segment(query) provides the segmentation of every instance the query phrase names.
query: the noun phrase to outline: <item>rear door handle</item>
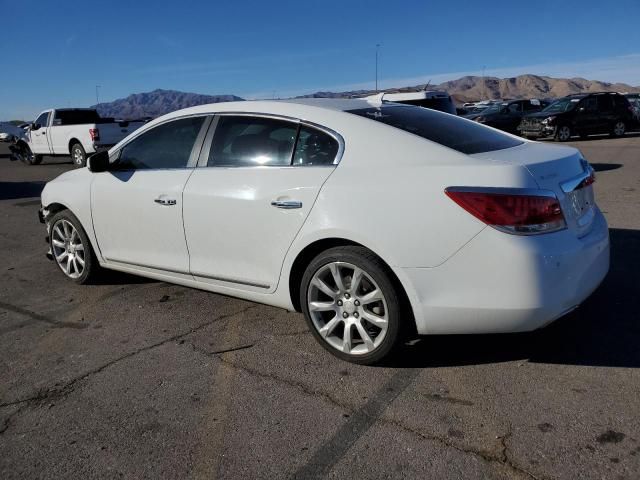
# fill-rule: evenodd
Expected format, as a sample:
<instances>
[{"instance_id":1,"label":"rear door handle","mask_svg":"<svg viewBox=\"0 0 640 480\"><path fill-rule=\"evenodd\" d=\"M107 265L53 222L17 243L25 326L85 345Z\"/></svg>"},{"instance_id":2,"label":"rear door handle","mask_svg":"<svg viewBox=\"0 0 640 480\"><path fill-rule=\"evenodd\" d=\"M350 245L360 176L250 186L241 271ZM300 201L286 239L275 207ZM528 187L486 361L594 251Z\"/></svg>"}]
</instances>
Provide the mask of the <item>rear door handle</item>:
<instances>
[{"instance_id":1,"label":"rear door handle","mask_svg":"<svg viewBox=\"0 0 640 480\"><path fill-rule=\"evenodd\" d=\"M271 205L277 208L286 209L295 209L302 208L302 203L301 201L293 200L276 200L271 202Z\"/></svg>"},{"instance_id":2,"label":"rear door handle","mask_svg":"<svg viewBox=\"0 0 640 480\"><path fill-rule=\"evenodd\" d=\"M174 199L170 199L161 197L154 199L154 202L159 204L162 205L169 206L176 205L177 201Z\"/></svg>"}]
</instances>

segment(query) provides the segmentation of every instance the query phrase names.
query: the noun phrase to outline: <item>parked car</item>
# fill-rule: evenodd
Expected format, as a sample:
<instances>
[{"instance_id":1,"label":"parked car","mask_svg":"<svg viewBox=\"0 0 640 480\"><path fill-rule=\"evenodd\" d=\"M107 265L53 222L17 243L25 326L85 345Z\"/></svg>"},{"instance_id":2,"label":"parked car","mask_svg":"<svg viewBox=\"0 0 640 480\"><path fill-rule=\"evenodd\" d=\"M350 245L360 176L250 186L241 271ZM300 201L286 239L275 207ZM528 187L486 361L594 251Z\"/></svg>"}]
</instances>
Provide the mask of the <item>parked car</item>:
<instances>
[{"instance_id":1,"label":"parked car","mask_svg":"<svg viewBox=\"0 0 640 480\"><path fill-rule=\"evenodd\" d=\"M419 106L436 110L451 114L456 114L456 108L448 92L431 90L429 91L403 92L393 93L384 93L384 100L392 102Z\"/></svg>"},{"instance_id":2,"label":"parked car","mask_svg":"<svg viewBox=\"0 0 640 480\"><path fill-rule=\"evenodd\" d=\"M117 122L111 118L101 118L95 109L73 109L56 109L43 111L31 125L25 141L16 146L16 155L26 163L34 165L41 163L43 155L71 155L74 164L79 167L85 166L87 155L112 146L144 124L144 122L129 122L125 121Z\"/></svg>"},{"instance_id":3,"label":"parked car","mask_svg":"<svg viewBox=\"0 0 640 480\"><path fill-rule=\"evenodd\" d=\"M292 100L219 103L177 111L151 121L110 150L90 156L87 168L68 171L44 186L40 219L46 224L52 258L63 275L77 283L87 283L104 267L303 312L311 331L323 347L342 359L365 364L381 361L408 334L450 334L530 331L544 326L581 304L602 281L609 267L608 226L593 197L593 171L577 149L523 140L459 117L421 107L374 101L337 99L296 99Z\"/></svg>"},{"instance_id":4,"label":"parked car","mask_svg":"<svg viewBox=\"0 0 640 480\"><path fill-rule=\"evenodd\" d=\"M0 142L12 143L16 141L20 138L23 138L26 132L19 127L7 122L0 122Z\"/></svg>"},{"instance_id":5,"label":"parked car","mask_svg":"<svg viewBox=\"0 0 640 480\"><path fill-rule=\"evenodd\" d=\"M515 100L498 103L489 106L479 112L469 114L465 117L474 121L515 134L518 133L518 128L524 115L535 112L541 111L547 103L537 99L527 99L523 100Z\"/></svg>"},{"instance_id":6,"label":"parked car","mask_svg":"<svg viewBox=\"0 0 640 480\"><path fill-rule=\"evenodd\" d=\"M533 138L552 137L559 141L566 141L576 134L584 137L593 134L609 133L613 136L623 136L633 120L631 106L626 98L618 93L604 92L571 95L557 100L541 111L524 116L519 127L520 132L523 136Z\"/></svg>"},{"instance_id":7,"label":"parked car","mask_svg":"<svg viewBox=\"0 0 640 480\"><path fill-rule=\"evenodd\" d=\"M625 96L629 102L632 108L633 118L636 125L640 124L640 94L636 93L632 93L628 94L625 94Z\"/></svg>"}]
</instances>

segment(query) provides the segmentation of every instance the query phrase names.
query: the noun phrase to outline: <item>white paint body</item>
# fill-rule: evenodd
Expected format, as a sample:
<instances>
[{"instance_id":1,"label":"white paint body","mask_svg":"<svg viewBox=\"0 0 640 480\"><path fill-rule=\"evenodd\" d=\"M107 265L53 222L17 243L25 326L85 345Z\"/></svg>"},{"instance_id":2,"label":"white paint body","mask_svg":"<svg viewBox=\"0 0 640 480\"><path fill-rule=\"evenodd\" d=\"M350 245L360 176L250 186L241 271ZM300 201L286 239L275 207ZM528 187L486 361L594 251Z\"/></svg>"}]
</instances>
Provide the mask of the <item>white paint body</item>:
<instances>
[{"instance_id":1,"label":"white paint body","mask_svg":"<svg viewBox=\"0 0 640 480\"><path fill-rule=\"evenodd\" d=\"M27 132L25 140L34 154L39 155L48 155L53 156L70 154L70 146L74 143L80 143L87 155L93 153L104 147L112 146L142 126L145 122L127 122L121 126L118 122L108 123L93 123L70 125L54 125L54 121L56 110L45 110L39 114L37 118L43 114L49 112L47 125L43 125L38 129ZM100 139L95 141L91 138L90 129L97 129L100 133Z\"/></svg>"},{"instance_id":2,"label":"white paint body","mask_svg":"<svg viewBox=\"0 0 640 480\"><path fill-rule=\"evenodd\" d=\"M609 268L609 241L606 221L594 204L591 223L583 227L567 212L560 182L577 174L577 149L524 141L519 147L469 156L398 129L342 111L370 106L362 100L320 101L265 101L222 103L189 108L152 121L109 151L112 155L133 138L163 122L184 116L236 112L278 115L310 122L332 129L344 138L344 154L335 167L259 167L219 168L193 165L184 169L133 172L126 180L114 172L92 173L86 168L66 173L46 185L41 198L45 209L57 203L70 209L82 222L102 266L293 310L289 280L294 261L307 246L322 239L341 239L360 244L375 252L395 272L411 303L419 334L516 332L540 328L581 303L601 282ZM528 236L510 235L487 226L444 195L444 189L451 186L501 187L554 190L563 206L568 228L554 233ZM303 202L303 208L288 211L271 207L272 200L293 199ZM159 206L153 200L163 195L176 200L176 207Z\"/></svg>"}]
</instances>

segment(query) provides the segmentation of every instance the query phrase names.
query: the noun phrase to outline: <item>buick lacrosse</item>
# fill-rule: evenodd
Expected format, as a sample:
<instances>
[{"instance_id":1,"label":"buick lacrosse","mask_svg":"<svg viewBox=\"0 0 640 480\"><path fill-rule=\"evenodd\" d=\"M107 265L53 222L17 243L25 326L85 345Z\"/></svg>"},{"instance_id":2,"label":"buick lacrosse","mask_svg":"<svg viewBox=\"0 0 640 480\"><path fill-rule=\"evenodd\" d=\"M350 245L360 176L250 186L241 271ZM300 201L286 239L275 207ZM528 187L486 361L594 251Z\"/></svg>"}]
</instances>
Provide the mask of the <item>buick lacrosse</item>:
<instances>
[{"instance_id":1,"label":"buick lacrosse","mask_svg":"<svg viewBox=\"0 0 640 480\"><path fill-rule=\"evenodd\" d=\"M546 325L582 303L601 282L609 268L609 240L606 222L593 198L594 171L575 148L527 141L459 117L419 107L390 103L380 97L363 100L307 100L237 102L198 106L162 116L137 130L107 152L92 155L87 168L67 172L47 184L42 194L41 221L46 223L51 257L67 278L85 284L104 267L303 312L310 329L321 345L342 359L365 364L377 362L398 345L405 334L470 334L531 331Z\"/></svg>"}]
</instances>

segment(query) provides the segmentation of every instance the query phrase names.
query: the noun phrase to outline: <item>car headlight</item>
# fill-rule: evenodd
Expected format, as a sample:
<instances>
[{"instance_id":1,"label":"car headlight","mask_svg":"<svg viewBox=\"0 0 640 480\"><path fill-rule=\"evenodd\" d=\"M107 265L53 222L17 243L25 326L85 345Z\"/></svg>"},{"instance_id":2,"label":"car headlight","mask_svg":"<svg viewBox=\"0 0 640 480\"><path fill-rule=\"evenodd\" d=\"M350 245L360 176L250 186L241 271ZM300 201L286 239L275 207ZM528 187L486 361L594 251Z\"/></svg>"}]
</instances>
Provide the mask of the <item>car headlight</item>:
<instances>
[{"instance_id":1,"label":"car headlight","mask_svg":"<svg viewBox=\"0 0 640 480\"><path fill-rule=\"evenodd\" d=\"M554 123L556 117L552 116L545 118L541 123L545 125L550 125Z\"/></svg>"}]
</instances>

